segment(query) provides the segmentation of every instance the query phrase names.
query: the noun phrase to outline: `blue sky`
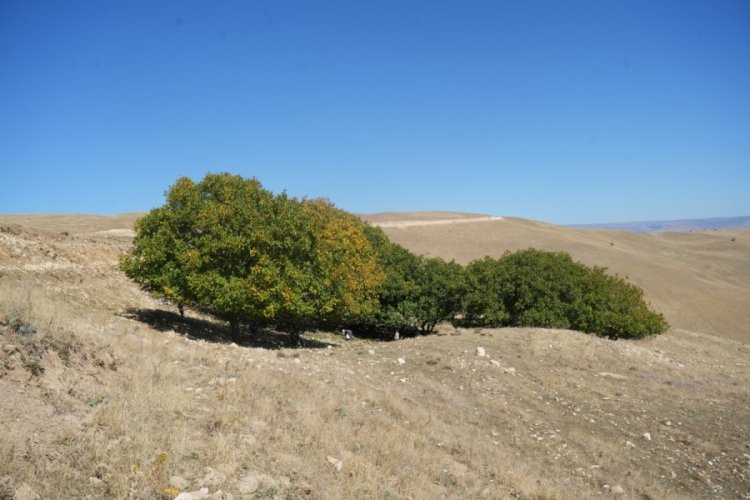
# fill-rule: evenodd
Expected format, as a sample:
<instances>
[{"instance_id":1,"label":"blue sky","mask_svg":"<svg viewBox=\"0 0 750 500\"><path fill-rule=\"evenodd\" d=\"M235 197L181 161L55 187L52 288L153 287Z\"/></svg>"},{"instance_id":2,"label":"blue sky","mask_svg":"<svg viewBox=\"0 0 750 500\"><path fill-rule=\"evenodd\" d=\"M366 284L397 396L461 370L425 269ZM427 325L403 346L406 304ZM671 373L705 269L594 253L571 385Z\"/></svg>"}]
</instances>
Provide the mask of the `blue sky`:
<instances>
[{"instance_id":1,"label":"blue sky","mask_svg":"<svg viewBox=\"0 0 750 500\"><path fill-rule=\"evenodd\" d=\"M533 1L198 1L81 1L1 0L0 13L0 213L117 213L148 210L163 203L163 192L182 174L199 180L207 172L230 172L258 178L267 188L300 197L328 197L340 208L359 213L436 209L518 216L561 224L750 215L750 1Z\"/></svg>"}]
</instances>

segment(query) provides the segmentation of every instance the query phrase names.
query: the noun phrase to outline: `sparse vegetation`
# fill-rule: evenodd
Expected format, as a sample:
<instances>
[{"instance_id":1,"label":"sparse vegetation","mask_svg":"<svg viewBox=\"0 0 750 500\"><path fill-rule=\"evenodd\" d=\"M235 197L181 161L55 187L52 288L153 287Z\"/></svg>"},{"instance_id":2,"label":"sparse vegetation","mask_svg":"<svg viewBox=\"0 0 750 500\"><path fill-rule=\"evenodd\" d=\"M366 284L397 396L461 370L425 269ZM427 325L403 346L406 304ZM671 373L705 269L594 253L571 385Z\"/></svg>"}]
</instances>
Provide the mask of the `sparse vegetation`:
<instances>
[{"instance_id":1,"label":"sparse vegetation","mask_svg":"<svg viewBox=\"0 0 750 500\"><path fill-rule=\"evenodd\" d=\"M38 234L20 230L13 240L0 240L0 311L24 310L23 321L38 328L29 338L0 326L0 420L0 492L10 497L31 491L43 498L154 498L206 486L212 495L220 489L238 497L299 498L604 498L620 485L625 498L742 498L750 484L746 463L750 371L747 344L679 329L640 342L616 342L568 331L537 329L455 329L443 322L434 335L397 342L377 342L359 337L348 343L332 332L304 332L301 349L290 343L250 337L233 346L224 334L228 327L193 309L182 319L172 304L156 301L117 271L117 254L128 247L122 242L75 235L61 242L55 233ZM45 371L34 377L21 361L26 349L38 348L45 339L54 339L63 347L39 349L35 359ZM57 262L82 262L78 268L46 266L50 246L56 245ZM12 245L24 250L12 256L5 250ZM184 487L175 487L174 476L185 478ZM331 456L341 463L340 471L326 458ZM478 345L485 347L485 357L475 355ZM256 493L241 494L251 484Z\"/></svg>"}]
</instances>

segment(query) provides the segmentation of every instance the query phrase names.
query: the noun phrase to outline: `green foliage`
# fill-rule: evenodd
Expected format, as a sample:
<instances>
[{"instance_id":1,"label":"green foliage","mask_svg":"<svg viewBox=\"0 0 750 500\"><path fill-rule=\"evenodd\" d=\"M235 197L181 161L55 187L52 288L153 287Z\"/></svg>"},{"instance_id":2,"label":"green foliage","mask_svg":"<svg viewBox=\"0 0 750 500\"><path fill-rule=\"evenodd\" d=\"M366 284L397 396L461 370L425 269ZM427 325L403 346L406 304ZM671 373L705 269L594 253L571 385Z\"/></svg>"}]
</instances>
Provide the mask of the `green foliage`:
<instances>
[{"instance_id":1,"label":"green foliage","mask_svg":"<svg viewBox=\"0 0 750 500\"><path fill-rule=\"evenodd\" d=\"M668 326L662 315L652 311L644 301L642 290L618 277L607 275L602 268L590 268L573 260L568 254L529 249L513 253L507 253L500 259L487 258L472 262L466 269L466 289L463 306L464 314L460 324L475 326L532 326L574 329L612 338L639 338L662 333Z\"/></svg>"},{"instance_id":2,"label":"green foliage","mask_svg":"<svg viewBox=\"0 0 750 500\"><path fill-rule=\"evenodd\" d=\"M466 268L464 277L465 287L463 298L463 316L455 323L465 326L498 327L507 323L509 316L504 299L509 292L509 283L505 267L499 264L497 260L489 257L471 262Z\"/></svg>"},{"instance_id":3,"label":"green foliage","mask_svg":"<svg viewBox=\"0 0 750 500\"><path fill-rule=\"evenodd\" d=\"M121 259L121 267L126 275L146 290L180 303L188 304L229 320L234 326L243 321L259 324L278 324L296 331L313 322L333 319L340 320L365 313L374 307L375 290L382 279L374 254L364 235L364 224L322 200L300 202L283 194L275 195L264 189L257 180L224 174L208 174L200 183L182 177L166 192L167 204L153 210L137 222L133 250Z\"/></svg>"},{"instance_id":4,"label":"green foliage","mask_svg":"<svg viewBox=\"0 0 750 500\"><path fill-rule=\"evenodd\" d=\"M304 297L308 306L312 306L314 316L327 322L337 322L350 321L370 316L377 308L377 289L385 278L377 260L377 255L365 233L367 227L359 218L336 208L326 200L317 199L303 201L302 207L308 221L311 238L311 282Z\"/></svg>"},{"instance_id":5,"label":"green foliage","mask_svg":"<svg viewBox=\"0 0 750 500\"><path fill-rule=\"evenodd\" d=\"M380 228L368 226L365 232L378 257L378 262L385 274L385 278L379 289L378 299L379 309L369 317L377 329L406 331L417 330L423 333L430 333L439 322L452 319L459 310L461 303L459 299L462 287L463 273L461 266L453 262L446 262L438 258L427 258L416 255L399 245L390 241Z\"/></svg>"},{"instance_id":6,"label":"green foliage","mask_svg":"<svg viewBox=\"0 0 750 500\"><path fill-rule=\"evenodd\" d=\"M439 322L448 321L467 326L533 326L574 329L614 338L638 338L661 333L668 327L664 318L646 306L641 289L598 268L588 268L561 252L547 252L533 249L475 261L464 268L453 262L419 256L390 241L382 230L371 226L322 199L300 201L265 190L257 180L226 174L209 174L199 183L182 177L167 191L165 205L153 210L137 222L133 249L120 260L123 271L144 289L171 300L196 307L230 321L234 327L245 321L257 326L272 325L295 333L312 326L348 323L367 326L377 330L431 333Z\"/></svg>"},{"instance_id":7,"label":"green foliage","mask_svg":"<svg viewBox=\"0 0 750 500\"><path fill-rule=\"evenodd\" d=\"M461 292L463 288L463 270L461 266L453 261L447 262L438 258L421 258L417 283L419 290L413 312L418 329L423 333L431 333L439 322L453 319L461 310Z\"/></svg>"},{"instance_id":8,"label":"green foliage","mask_svg":"<svg viewBox=\"0 0 750 500\"><path fill-rule=\"evenodd\" d=\"M397 244L390 241L381 229L368 225L364 231L377 256L378 263L384 273L384 279L378 290L378 301L379 307L371 316L367 318L367 322L376 328L388 330L397 329L403 330L409 327L415 327L413 319L414 304L419 293L419 287L417 281L419 273L419 257Z\"/></svg>"}]
</instances>

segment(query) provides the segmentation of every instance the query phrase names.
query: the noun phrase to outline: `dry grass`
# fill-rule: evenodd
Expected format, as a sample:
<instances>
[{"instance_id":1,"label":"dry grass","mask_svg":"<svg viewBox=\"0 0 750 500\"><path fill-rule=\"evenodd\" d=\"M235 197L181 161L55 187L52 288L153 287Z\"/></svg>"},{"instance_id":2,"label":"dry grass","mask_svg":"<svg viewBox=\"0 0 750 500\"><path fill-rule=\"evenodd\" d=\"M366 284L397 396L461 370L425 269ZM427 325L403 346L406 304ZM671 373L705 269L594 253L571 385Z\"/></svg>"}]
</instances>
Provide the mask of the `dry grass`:
<instances>
[{"instance_id":1,"label":"dry grass","mask_svg":"<svg viewBox=\"0 0 750 500\"><path fill-rule=\"evenodd\" d=\"M243 478L256 478L259 488L247 498L591 498L620 485L626 498L740 498L750 490L750 346L732 340L678 329L644 342L615 342L571 332L533 329L455 330L446 326L436 335L383 344L360 339L350 342L325 332L308 332L304 348L286 348L271 334L234 345L222 339L226 328L190 312L184 322L170 306L159 304L137 290L116 269L116 257L127 244L117 239L39 232L22 227L0 241L0 420L0 492L27 484L44 498L169 498L171 475L187 478L191 490L203 486L240 495ZM9 326L13 316L37 330L25 335ZM489 357L477 357L476 346L484 346Z\"/></svg>"}]
</instances>

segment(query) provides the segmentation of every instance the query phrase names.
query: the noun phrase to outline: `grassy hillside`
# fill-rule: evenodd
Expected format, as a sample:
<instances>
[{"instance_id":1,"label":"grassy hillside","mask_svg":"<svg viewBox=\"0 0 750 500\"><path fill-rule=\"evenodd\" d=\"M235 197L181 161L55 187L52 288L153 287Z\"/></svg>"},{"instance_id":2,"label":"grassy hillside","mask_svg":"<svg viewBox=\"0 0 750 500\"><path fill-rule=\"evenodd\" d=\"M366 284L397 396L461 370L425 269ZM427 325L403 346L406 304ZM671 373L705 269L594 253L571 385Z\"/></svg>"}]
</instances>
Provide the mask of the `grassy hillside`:
<instances>
[{"instance_id":1,"label":"grassy hillside","mask_svg":"<svg viewBox=\"0 0 750 500\"><path fill-rule=\"evenodd\" d=\"M578 231L513 219L468 223L393 226L385 231L414 250L468 261L476 255L532 246L567 251L588 264L605 264L643 286L656 306L673 303L669 319L676 328L657 338L638 342L616 342L574 332L533 329L469 330L442 328L438 335L382 344L359 339L349 342L327 332L305 333L301 347L288 345L288 336L269 332L230 344L228 327L188 310L184 320L172 306L159 303L140 291L117 270L117 256L128 247L129 218L25 217L0 216L0 396L0 498L35 494L42 498L169 498L205 487L214 498L589 498L604 495L626 498L743 498L750 489L750 418L750 345L732 340L733 325L743 323L741 311L729 308L722 324L713 292L724 289L744 305L742 279L746 264L740 250L747 233L736 233L736 242L724 241L731 233L707 240L694 235L662 235L645 241L619 233ZM692 313L691 325L710 324L712 331L678 324L683 311ZM688 292L679 289L684 283L703 284ZM692 296L697 312L679 301ZM422 213L411 221L436 220ZM681 275L684 280L670 286L669 280ZM595 260L608 255L613 264Z\"/></svg>"},{"instance_id":2,"label":"grassy hillside","mask_svg":"<svg viewBox=\"0 0 750 500\"><path fill-rule=\"evenodd\" d=\"M411 217L392 216L383 228L391 239L418 253L450 259L463 263L488 255L499 256L506 252L532 247L554 251L564 251L585 264L603 266L643 288L647 298L667 319L674 327L722 336L750 343L750 324L745 319L745 311L750 310L750 231L742 230L701 233L664 233L642 234L619 231L576 229L516 218L493 220L478 218L476 222L463 222L445 225L429 225L410 222ZM378 224L381 216L367 216L373 223ZM396 219L403 221L401 225L391 224ZM428 220L424 214L419 220Z\"/></svg>"}]
</instances>

